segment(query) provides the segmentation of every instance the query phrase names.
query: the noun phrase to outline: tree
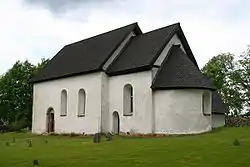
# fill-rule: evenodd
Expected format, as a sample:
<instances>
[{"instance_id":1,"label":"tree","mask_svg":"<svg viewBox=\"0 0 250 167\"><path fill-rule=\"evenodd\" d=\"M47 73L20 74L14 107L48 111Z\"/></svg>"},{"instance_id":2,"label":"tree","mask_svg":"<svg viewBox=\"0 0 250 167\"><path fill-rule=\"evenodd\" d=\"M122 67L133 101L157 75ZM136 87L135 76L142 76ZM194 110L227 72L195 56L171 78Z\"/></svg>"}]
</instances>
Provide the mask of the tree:
<instances>
[{"instance_id":1,"label":"tree","mask_svg":"<svg viewBox=\"0 0 250 167\"><path fill-rule=\"evenodd\" d=\"M42 58L40 63L37 64L35 74L39 72L39 71L45 67L45 65L49 63L50 59L48 59Z\"/></svg>"},{"instance_id":2,"label":"tree","mask_svg":"<svg viewBox=\"0 0 250 167\"><path fill-rule=\"evenodd\" d=\"M18 128L31 127L32 117L32 99L33 87L31 83L29 82L34 75L38 72L48 63L49 59L42 59L41 63L36 66L32 64L27 61L22 62L18 61L13 65L13 67L0 77L0 118L9 122L12 123L18 124Z\"/></svg>"},{"instance_id":3,"label":"tree","mask_svg":"<svg viewBox=\"0 0 250 167\"><path fill-rule=\"evenodd\" d=\"M242 98L242 91L241 93L242 87L235 83L237 83L237 79L240 75L238 74L237 67L237 61L235 61L235 55L234 55L230 53L223 53L216 56L215 56L202 68L202 72L208 77L212 80L212 82L217 89L223 100L229 107L231 113L236 115L240 114L244 106L244 101Z\"/></svg>"},{"instance_id":4,"label":"tree","mask_svg":"<svg viewBox=\"0 0 250 167\"><path fill-rule=\"evenodd\" d=\"M242 93L242 98L244 102L244 106L250 113L250 47L249 45L245 52L243 52L243 54L239 56L239 59L237 64L237 68L234 73L233 77L235 78L235 84L238 85L239 85L241 93Z\"/></svg>"},{"instance_id":5,"label":"tree","mask_svg":"<svg viewBox=\"0 0 250 167\"><path fill-rule=\"evenodd\" d=\"M23 62L17 61L13 66L1 79L0 83L1 91L0 89L1 95L0 102L1 110L3 117L7 119L10 122L17 122L21 120L22 120L28 124L22 126L28 126L30 121L28 118L29 111L31 110L32 106L32 87L28 82L33 76L36 67L27 61Z\"/></svg>"}]
</instances>

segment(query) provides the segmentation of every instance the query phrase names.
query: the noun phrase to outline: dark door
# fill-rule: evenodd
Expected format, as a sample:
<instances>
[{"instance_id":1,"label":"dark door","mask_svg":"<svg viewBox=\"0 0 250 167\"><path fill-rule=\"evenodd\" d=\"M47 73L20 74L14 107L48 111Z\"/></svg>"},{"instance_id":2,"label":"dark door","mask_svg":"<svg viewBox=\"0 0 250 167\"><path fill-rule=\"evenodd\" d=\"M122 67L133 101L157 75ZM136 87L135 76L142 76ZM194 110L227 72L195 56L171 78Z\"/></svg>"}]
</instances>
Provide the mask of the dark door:
<instances>
[{"instance_id":1,"label":"dark door","mask_svg":"<svg viewBox=\"0 0 250 167\"><path fill-rule=\"evenodd\" d=\"M54 132L55 128L54 112L55 111L51 108L50 108L47 113L47 132L49 133Z\"/></svg>"},{"instance_id":2,"label":"dark door","mask_svg":"<svg viewBox=\"0 0 250 167\"><path fill-rule=\"evenodd\" d=\"M120 123L119 116L118 112L115 111L113 114L113 129L112 130L114 134L119 134L120 127Z\"/></svg>"}]
</instances>

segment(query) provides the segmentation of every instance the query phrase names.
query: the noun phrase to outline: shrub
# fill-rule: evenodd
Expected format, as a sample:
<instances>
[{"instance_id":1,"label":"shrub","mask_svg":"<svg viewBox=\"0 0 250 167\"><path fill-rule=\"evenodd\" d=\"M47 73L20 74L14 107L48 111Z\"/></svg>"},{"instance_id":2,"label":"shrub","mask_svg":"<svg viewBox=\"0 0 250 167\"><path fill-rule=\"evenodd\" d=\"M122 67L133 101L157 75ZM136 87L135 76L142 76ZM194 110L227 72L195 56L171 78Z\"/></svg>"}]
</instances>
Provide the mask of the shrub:
<instances>
[{"instance_id":1,"label":"shrub","mask_svg":"<svg viewBox=\"0 0 250 167\"><path fill-rule=\"evenodd\" d=\"M13 122L8 125L7 131L12 132L22 132L23 129L26 128L26 122L23 120L18 120L20 121Z\"/></svg>"}]
</instances>

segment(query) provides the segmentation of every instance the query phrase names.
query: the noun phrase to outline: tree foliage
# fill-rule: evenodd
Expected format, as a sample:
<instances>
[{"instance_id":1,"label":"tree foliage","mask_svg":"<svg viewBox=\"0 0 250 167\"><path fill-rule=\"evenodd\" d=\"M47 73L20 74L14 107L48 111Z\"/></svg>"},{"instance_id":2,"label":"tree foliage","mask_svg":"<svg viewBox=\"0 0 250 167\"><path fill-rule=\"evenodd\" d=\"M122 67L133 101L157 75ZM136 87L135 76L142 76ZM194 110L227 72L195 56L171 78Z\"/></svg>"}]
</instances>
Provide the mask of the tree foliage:
<instances>
[{"instance_id":1,"label":"tree foliage","mask_svg":"<svg viewBox=\"0 0 250 167\"><path fill-rule=\"evenodd\" d=\"M236 81L235 79L236 83L235 84L239 85L241 93L242 93L242 98L244 102L244 106L250 113L250 45L247 50L239 57L238 63L237 65L238 67L234 75L235 75Z\"/></svg>"},{"instance_id":2,"label":"tree foliage","mask_svg":"<svg viewBox=\"0 0 250 167\"><path fill-rule=\"evenodd\" d=\"M18 61L14 64L12 68L8 70L5 74L1 76L0 81L0 119L6 121L13 125L18 126L17 128L31 127L32 117L32 95L33 91L32 88L32 84L28 81L49 61L42 58L42 62L36 66L27 61L22 62Z\"/></svg>"},{"instance_id":3,"label":"tree foliage","mask_svg":"<svg viewBox=\"0 0 250 167\"><path fill-rule=\"evenodd\" d=\"M236 57L236 56L230 53L223 53L213 57L202 69L202 72L211 79L213 83L222 97L223 101L228 105L231 113L237 115L241 113L243 109L249 110L250 104L249 100L250 100L249 92L250 74L250 63L249 65L250 57L250 48L248 48L246 52L245 52L240 56Z\"/></svg>"}]
</instances>

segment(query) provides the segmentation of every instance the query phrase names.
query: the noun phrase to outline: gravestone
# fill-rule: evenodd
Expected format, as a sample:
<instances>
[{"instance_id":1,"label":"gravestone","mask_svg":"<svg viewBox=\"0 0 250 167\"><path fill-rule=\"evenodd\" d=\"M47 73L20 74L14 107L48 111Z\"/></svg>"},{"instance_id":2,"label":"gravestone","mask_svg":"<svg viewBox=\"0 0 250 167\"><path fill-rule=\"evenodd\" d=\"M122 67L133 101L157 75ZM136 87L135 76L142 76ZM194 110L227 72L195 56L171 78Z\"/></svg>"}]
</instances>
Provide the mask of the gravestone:
<instances>
[{"instance_id":1,"label":"gravestone","mask_svg":"<svg viewBox=\"0 0 250 167\"><path fill-rule=\"evenodd\" d=\"M234 146L239 146L240 144L240 143L236 138L233 143Z\"/></svg>"},{"instance_id":2,"label":"gravestone","mask_svg":"<svg viewBox=\"0 0 250 167\"><path fill-rule=\"evenodd\" d=\"M39 164L38 160L36 158L33 162L33 166L38 166Z\"/></svg>"},{"instance_id":3,"label":"gravestone","mask_svg":"<svg viewBox=\"0 0 250 167\"><path fill-rule=\"evenodd\" d=\"M107 141L111 141L112 139L112 134L108 132L106 135Z\"/></svg>"},{"instance_id":4,"label":"gravestone","mask_svg":"<svg viewBox=\"0 0 250 167\"><path fill-rule=\"evenodd\" d=\"M95 133L93 138L93 142L96 143L100 143L101 141L101 134L99 133Z\"/></svg>"},{"instance_id":5,"label":"gravestone","mask_svg":"<svg viewBox=\"0 0 250 167\"><path fill-rule=\"evenodd\" d=\"M32 140L28 140L28 147L32 147Z\"/></svg>"}]
</instances>

